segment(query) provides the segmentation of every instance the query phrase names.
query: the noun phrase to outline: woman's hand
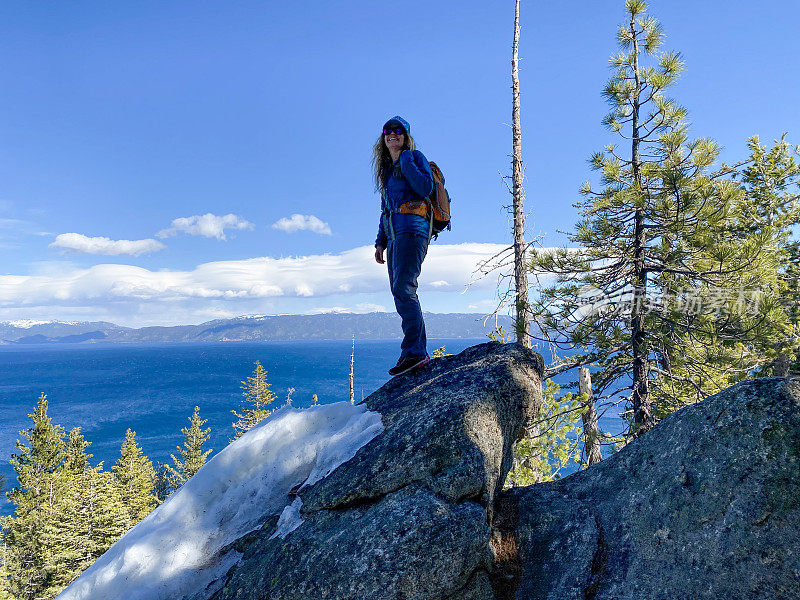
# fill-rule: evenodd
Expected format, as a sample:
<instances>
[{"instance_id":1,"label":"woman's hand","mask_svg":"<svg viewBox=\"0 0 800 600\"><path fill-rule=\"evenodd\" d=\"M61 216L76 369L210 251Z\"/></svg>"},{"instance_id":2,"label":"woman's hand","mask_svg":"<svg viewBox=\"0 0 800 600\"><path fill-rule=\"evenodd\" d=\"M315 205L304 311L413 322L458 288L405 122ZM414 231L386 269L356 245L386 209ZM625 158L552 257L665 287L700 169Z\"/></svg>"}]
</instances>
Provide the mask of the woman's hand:
<instances>
[{"instance_id":1,"label":"woman's hand","mask_svg":"<svg viewBox=\"0 0 800 600\"><path fill-rule=\"evenodd\" d=\"M385 248L381 246L376 246L375 249L375 261L380 264L385 264L384 255Z\"/></svg>"}]
</instances>

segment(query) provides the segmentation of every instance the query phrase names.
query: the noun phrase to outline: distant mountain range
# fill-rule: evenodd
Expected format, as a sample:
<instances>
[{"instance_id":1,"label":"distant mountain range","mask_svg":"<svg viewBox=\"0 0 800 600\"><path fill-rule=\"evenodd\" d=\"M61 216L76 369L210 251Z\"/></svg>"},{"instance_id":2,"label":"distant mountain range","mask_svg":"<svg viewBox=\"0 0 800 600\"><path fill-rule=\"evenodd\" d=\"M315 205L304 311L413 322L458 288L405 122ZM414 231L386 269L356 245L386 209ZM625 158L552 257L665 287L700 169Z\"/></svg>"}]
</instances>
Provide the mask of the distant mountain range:
<instances>
[{"instance_id":1,"label":"distant mountain range","mask_svg":"<svg viewBox=\"0 0 800 600\"><path fill-rule=\"evenodd\" d=\"M329 313L313 315L290 315L248 316L210 321L199 325L161 326L130 328L103 321L86 322L35 321L31 320L0 322L0 344L110 343L260 341L271 341L340 339L394 339L402 337L399 318L396 314L375 312L363 314L345 313ZM476 313L455 313L449 314L425 313L425 320L428 338L483 338L495 328L493 317L484 323L484 315ZM507 331L513 330L511 319L502 316L499 321Z\"/></svg>"}]
</instances>

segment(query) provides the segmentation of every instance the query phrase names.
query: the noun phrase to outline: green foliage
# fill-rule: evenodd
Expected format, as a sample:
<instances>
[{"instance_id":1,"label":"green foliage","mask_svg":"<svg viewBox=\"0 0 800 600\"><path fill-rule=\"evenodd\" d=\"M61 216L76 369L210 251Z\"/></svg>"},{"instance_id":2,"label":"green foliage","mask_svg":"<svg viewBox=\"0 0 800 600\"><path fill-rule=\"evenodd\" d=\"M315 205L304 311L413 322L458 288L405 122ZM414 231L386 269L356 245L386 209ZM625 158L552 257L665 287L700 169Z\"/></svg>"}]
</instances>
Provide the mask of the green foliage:
<instances>
[{"instance_id":1,"label":"green foliage","mask_svg":"<svg viewBox=\"0 0 800 600\"><path fill-rule=\"evenodd\" d=\"M98 558L133 525L120 495L117 482L113 474L102 470L102 464L92 467L88 466L81 472L72 472L61 468L54 476L54 486L59 490L40 525L43 544L43 556L48 578L42 596L48 598L53 598Z\"/></svg>"},{"instance_id":2,"label":"green foliage","mask_svg":"<svg viewBox=\"0 0 800 600\"><path fill-rule=\"evenodd\" d=\"M86 449L91 445L91 442L86 441L81 433L80 427L76 427L69 431L65 454L65 459L61 468L70 473L81 473L89 468L89 460L94 455L86 453Z\"/></svg>"},{"instance_id":3,"label":"green foliage","mask_svg":"<svg viewBox=\"0 0 800 600\"><path fill-rule=\"evenodd\" d=\"M494 330L486 335L490 340L502 343L509 343L510 339L503 326L497 325Z\"/></svg>"},{"instance_id":4,"label":"green foliage","mask_svg":"<svg viewBox=\"0 0 800 600\"><path fill-rule=\"evenodd\" d=\"M86 448L91 444L83 438L78 427L71 430L65 445L63 427L53 424L48 416L46 396L42 394L31 417L34 426L20 433L24 441L17 441L17 453L11 456L19 484L8 495L15 508L13 517L5 520L3 526L3 574L7 576L0 593L19 600L52 599L120 537L131 524L117 489L116 481L112 474L102 471L102 464L91 468Z\"/></svg>"},{"instance_id":5,"label":"green foliage","mask_svg":"<svg viewBox=\"0 0 800 600\"><path fill-rule=\"evenodd\" d=\"M0 600L14 600L10 592L7 568L6 567L8 560L7 556L8 550L4 540L7 526L6 524L8 519L5 517L0 517ZM0 492L4 491L3 490L2 486L0 486Z\"/></svg>"},{"instance_id":6,"label":"green foliage","mask_svg":"<svg viewBox=\"0 0 800 600\"><path fill-rule=\"evenodd\" d=\"M34 413L27 415L33 420L33 426L20 432L23 441L17 440L15 444L17 452L13 454L10 461L16 474L19 485L8 493L9 500L14 504L35 507L42 503L48 478L61 463L65 456L64 429L59 425L53 425L47 414L48 406L46 395L42 393L39 398Z\"/></svg>"},{"instance_id":7,"label":"green foliage","mask_svg":"<svg viewBox=\"0 0 800 600\"><path fill-rule=\"evenodd\" d=\"M271 411L266 407L276 398L267 379L267 372L259 361L255 361L254 374L241 383L242 394L243 398L239 413L235 410L231 411L238 420L232 424L236 432L232 441L239 438L243 434L269 415Z\"/></svg>"},{"instance_id":8,"label":"green foliage","mask_svg":"<svg viewBox=\"0 0 800 600\"><path fill-rule=\"evenodd\" d=\"M795 377L800 376L800 352L798 348L798 339L800 339L800 242L794 241L786 245L786 256L784 278L786 285L781 297L785 307L791 328L790 336L792 352L787 357L789 365L788 370L791 375Z\"/></svg>"},{"instance_id":9,"label":"green foliage","mask_svg":"<svg viewBox=\"0 0 800 600\"><path fill-rule=\"evenodd\" d=\"M797 362L800 345L800 248L794 228L800 220L800 167L796 159L800 154L800 148L790 146L783 135L769 150L755 135L748 142L750 156L741 174L741 186L744 192L732 233L738 239L758 231L769 244L762 249L766 269L774 269L775 276L766 282L775 293L772 304L769 297L759 299L765 304L761 311L768 323L777 325L762 333L763 342L758 346L762 360L758 375L786 375L793 370L791 365Z\"/></svg>"},{"instance_id":10,"label":"green foliage","mask_svg":"<svg viewBox=\"0 0 800 600\"><path fill-rule=\"evenodd\" d=\"M612 109L602 122L626 145L619 148L611 143L591 157L591 167L599 173L600 188L596 189L587 181L582 187L581 218L569 239L579 248L534 252L530 267L535 274L555 275L555 283L543 288L531 309L543 340L556 350L553 368L594 364L595 395L600 403L640 402L635 420L630 410L630 433L636 433L660 417L744 378L763 361L768 340L784 328L777 306L778 275L774 227L752 228L750 213L755 210L751 193L754 183L738 184L734 170L724 164L712 172L720 148L710 139L690 140L685 109L665 94L684 68L679 54L659 50L663 34L656 20L646 15L645 2L627 1L628 22L619 29L620 52L611 59L612 75L603 92Z\"/></svg>"},{"instance_id":11,"label":"green foliage","mask_svg":"<svg viewBox=\"0 0 800 600\"><path fill-rule=\"evenodd\" d=\"M174 491L181 486L201 468L205 462L207 457L212 451L211 449L205 451L201 448L210 436L210 428L203 430L202 426L208 421L200 418L199 413L199 407L195 406L193 414L190 418L190 427L180 429L184 436L183 448L177 447L180 458L170 455L175 466L167 466L169 473L169 484Z\"/></svg>"},{"instance_id":12,"label":"green foliage","mask_svg":"<svg viewBox=\"0 0 800 600\"><path fill-rule=\"evenodd\" d=\"M514 464L508 476L508 486L525 485L558 479L562 470L571 464L580 463L581 450L580 441L582 429L581 422L582 405L581 398L569 393L559 397L560 386L548 378L543 393L543 401L539 420L534 424L530 434L517 442L514 448Z\"/></svg>"},{"instance_id":13,"label":"green foliage","mask_svg":"<svg viewBox=\"0 0 800 600\"><path fill-rule=\"evenodd\" d=\"M151 462L143 453L142 449L138 445L135 438L136 433L127 428L125 440L122 445L120 457L112 468L117 484L120 497L127 511L132 526L148 515L157 504L157 499L154 493L155 472Z\"/></svg>"},{"instance_id":14,"label":"green foliage","mask_svg":"<svg viewBox=\"0 0 800 600\"><path fill-rule=\"evenodd\" d=\"M153 493L156 498L158 505L164 502L171 492L169 477L169 466L158 461L155 471Z\"/></svg>"},{"instance_id":15,"label":"green foliage","mask_svg":"<svg viewBox=\"0 0 800 600\"><path fill-rule=\"evenodd\" d=\"M64 431L61 426L53 425L47 414L48 404L45 394L41 394L33 413L28 415L33 421L33 426L20 432L22 439L16 441L17 452L12 455L11 461L19 484L6 495L14 506L14 517L8 522L4 540L7 549L5 569L11 594L20 600L34 600L49 586L50 574L45 559L45 541L41 525L52 512L61 490L54 475L65 456Z\"/></svg>"},{"instance_id":16,"label":"green foliage","mask_svg":"<svg viewBox=\"0 0 800 600\"><path fill-rule=\"evenodd\" d=\"M5 543L5 537L8 525L9 518L5 517L0 517L0 600L15 600L11 594L7 568L8 560L8 549Z\"/></svg>"}]
</instances>

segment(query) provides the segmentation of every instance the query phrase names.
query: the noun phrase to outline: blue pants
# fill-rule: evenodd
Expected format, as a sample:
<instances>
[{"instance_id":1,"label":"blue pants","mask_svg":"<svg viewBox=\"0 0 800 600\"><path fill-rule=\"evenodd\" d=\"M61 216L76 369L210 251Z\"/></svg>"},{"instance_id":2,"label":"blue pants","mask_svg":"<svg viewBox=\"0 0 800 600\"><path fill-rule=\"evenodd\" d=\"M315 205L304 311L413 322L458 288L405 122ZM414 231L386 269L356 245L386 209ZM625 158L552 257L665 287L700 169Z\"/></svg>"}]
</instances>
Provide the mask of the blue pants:
<instances>
[{"instance_id":1,"label":"blue pants","mask_svg":"<svg viewBox=\"0 0 800 600\"><path fill-rule=\"evenodd\" d=\"M425 326L417 292L417 281L428 247L428 238L411 233L400 233L395 236L394 240L390 240L387 250L387 261L390 284L397 311L401 318L404 336L401 346L401 358L427 356L427 344Z\"/></svg>"}]
</instances>

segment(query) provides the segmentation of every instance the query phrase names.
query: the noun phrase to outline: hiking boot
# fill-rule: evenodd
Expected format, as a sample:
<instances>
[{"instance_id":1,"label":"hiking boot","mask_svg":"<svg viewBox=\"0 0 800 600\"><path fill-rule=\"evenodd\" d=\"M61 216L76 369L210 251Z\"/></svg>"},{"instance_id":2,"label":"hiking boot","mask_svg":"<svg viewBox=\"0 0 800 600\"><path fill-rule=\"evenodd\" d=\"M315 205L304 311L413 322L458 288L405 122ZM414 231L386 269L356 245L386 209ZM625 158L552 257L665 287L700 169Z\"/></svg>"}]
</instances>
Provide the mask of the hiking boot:
<instances>
[{"instance_id":1,"label":"hiking boot","mask_svg":"<svg viewBox=\"0 0 800 600\"><path fill-rule=\"evenodd\" d=\"M429 356L413 357L410 356L405 358L401 357L393 368L389 369L388 373L392 376L396 376L422 367L430 362Z\"/></svg>"}]
</instances>

